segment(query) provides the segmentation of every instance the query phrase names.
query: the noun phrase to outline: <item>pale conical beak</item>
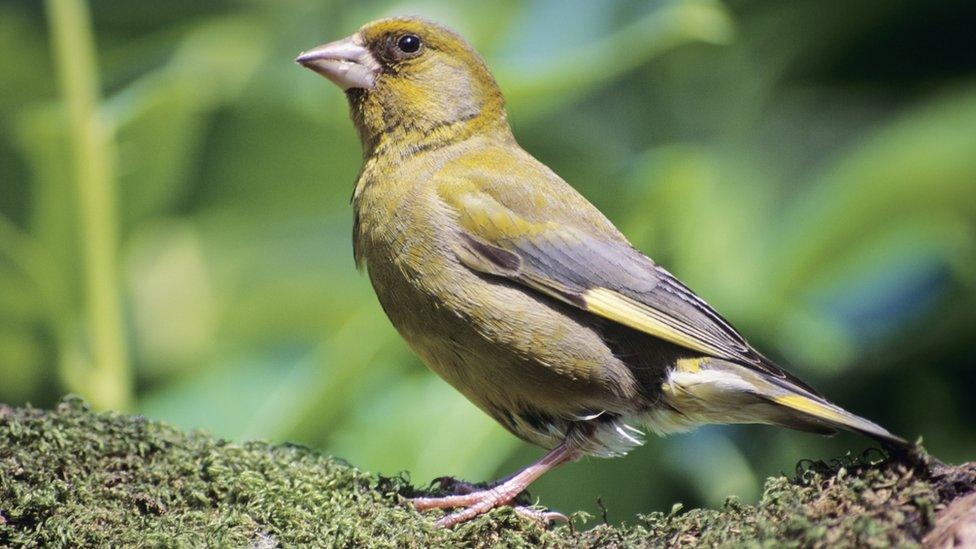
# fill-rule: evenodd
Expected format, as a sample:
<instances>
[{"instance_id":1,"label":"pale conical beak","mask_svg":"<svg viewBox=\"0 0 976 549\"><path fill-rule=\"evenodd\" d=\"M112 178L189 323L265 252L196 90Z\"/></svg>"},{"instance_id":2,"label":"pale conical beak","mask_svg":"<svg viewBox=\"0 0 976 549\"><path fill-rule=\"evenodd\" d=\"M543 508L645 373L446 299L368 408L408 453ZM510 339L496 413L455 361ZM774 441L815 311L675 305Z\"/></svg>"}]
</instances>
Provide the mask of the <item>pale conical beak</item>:
<instances>
[{"instance_id":1,"label":"pale conical beak","mask_svg":"<svg viewBox=\"0 0 976 549\"><path fill-rule=\"evenodd\" d=\"M356 34L344 39L325 44L303 52L296 58L296 62L322 75L344 90L353 88L372 89L375 84L376 77L381 68L376 59L364 44L360 35Z\"/></svg>"}]
</instances>

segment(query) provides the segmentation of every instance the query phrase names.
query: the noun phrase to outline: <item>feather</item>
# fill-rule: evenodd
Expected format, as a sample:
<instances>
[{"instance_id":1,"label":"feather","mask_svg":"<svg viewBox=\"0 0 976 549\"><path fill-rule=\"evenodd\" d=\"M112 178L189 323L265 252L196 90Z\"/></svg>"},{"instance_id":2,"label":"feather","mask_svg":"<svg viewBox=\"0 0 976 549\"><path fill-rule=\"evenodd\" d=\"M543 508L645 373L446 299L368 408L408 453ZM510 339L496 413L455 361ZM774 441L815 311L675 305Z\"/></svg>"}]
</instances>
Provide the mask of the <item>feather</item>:
<instances>
[{"instance_id":1,"label":"feather","mask_svg":"<svg viewBox=\"0 0 976 549\"><path fill-rule=\"evenodd\" d=\"M460 229L455 250L458 259L470 269L489 275L502 277L606 319L703 355L730 360L799 386L815 394L813 389L764 358L716 311L673 276L637 250L590 204L556 176L530 171L531 165L520 164L520 157L510 155L503 159L484 159L484 165L514 164L500 176L496 173L489 177L476 167L447 166L435 180L439 196L456 212ZM544 218L533 205L539 193L547 198Z\"/></svg>"}]
</instances>

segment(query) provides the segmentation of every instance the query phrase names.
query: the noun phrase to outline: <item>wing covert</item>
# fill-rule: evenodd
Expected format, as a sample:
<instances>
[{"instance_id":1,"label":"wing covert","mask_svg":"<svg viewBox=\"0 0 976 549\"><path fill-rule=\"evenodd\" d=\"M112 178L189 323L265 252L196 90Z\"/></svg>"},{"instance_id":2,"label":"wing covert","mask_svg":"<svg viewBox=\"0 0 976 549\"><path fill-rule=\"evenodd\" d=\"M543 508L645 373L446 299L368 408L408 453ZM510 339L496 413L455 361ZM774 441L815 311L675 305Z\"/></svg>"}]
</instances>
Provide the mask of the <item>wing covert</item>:
<instances>
[{"instance_id":1,"label":"wing covert","mask_svg":"<svg viewBox=\"0 0 976 549\"><path fill-rule=\"evenodd\" d=\"M448 203L456 209L461 230L456 251L461 261L471 269L487 274L504 277L608 319L682 346L716 357L752 362L758 358L745 341L714 311L673 277L623 240L600 238L581 227L552 220L528 220L486 192L474 190L461 191L455 186L446 194Z\"/></svg>"},{"instance_id":2,"label":"wing covert","mask_svg":"<svg viewBox=\"0 0 976 549\"><path fill-rule=\"evenodd\" d=\"M476 272L502 277L606 319L705 355L731 360L814 391L752 349L741 335L709 305L669 273L633 247L597 209L555 175L528 182L514 174L485 181L475 172L467 177L435 180L437 191L443 201L456 212L460 232L455 251L461 262Z\"/></svg>"}]
</instances>

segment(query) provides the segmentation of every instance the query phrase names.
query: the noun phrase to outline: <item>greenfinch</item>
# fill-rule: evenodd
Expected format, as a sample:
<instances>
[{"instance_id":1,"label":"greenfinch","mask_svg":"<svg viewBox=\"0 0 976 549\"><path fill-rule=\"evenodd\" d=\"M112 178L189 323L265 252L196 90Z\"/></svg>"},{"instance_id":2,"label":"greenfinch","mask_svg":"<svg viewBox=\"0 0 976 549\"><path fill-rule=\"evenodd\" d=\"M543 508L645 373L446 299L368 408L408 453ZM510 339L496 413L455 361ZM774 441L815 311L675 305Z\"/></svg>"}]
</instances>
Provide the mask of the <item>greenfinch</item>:
<instances>
[{"instance_id":1,"label":"greenfinch","mask_svg":"<svg viewBox=\"0 0 976 549\"><path fill-rule=\"evenodd\" d=\"M907 443L876 424L832 404L810 387L757 352L725 319L680 281L632 246L621 232L579 193L518 145L507 122L504 98L483 59L461 36L442 26L419 18L391 18L368 23L352 36L305 51L295 60L344 89L362 143L364 160L353 194L355 259L359 268L365 266L382 308L403 338L432 370L517 437L550 450L539 461L490 488L413 500L418 509L459 508L436 523L448 527L510 502L532 482L551 468L587 455L615 457L643 443L641 426L663 435L710 423L763 423L823 434L847 428L897 448ZM536 513L542 521L562 517L555 513Z\"/></svg>"}]
</instances>

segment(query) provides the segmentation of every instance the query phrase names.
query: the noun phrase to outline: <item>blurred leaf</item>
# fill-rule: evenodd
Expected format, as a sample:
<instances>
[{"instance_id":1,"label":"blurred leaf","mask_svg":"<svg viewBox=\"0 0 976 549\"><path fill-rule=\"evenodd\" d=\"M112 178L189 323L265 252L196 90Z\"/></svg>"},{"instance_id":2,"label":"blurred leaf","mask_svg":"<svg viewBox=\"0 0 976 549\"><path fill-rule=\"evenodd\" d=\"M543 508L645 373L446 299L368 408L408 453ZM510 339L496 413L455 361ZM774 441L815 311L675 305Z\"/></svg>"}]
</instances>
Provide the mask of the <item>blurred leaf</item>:
<instances>
[{"instance_id":1,"label":"blurred leaf","mask_svg":"<svg viewBox=\"0 0 976 549\"><path fill-rule=\"evenodd\" d=\"M402 355L394 357L400 361L390 361L383 351L395 340L396 335L386 326L388 322L375 305L370 304L357 311L316 348L307 354L289 374L279 379L256 404L254 415L240 433L245 437L276 437L312 438L313 433L331 433L335 426L363 397L363 388L372 384L379 378L387 381L400 378ZM363 334L371 334L370 345L363 345ZM375 368L376 363L383 364L382 368Z\"/></svg>"},{"instance_id":2,"label":"blurred leaf","mask_svg":"<svg viewBox=\"0 0 976 549\"><path fill-rule=\"evenodd\" d=\"M54 82L50 76L52 71L46 49L46 39L43 33L38 33L27 9L23 6L9 3L0 4L0 18L3 22L3 29L0 33L0 50L7 53L0 57L0 73L3 77L0 81L0 114L13 113L40 98L51 98L55 95ZM0 120L0 124L6 125L7 120Z\"/></svg>"},{"instance_id":3,"label":"blurred leaf","mask_svg":"<svg viewBox=\"0 0 976 549\"><path fill-rule=\"evenodd\" d=\"M799 312L788 314L790 320L780 325L777 333L796 362L833 370L842 367L858 355L854 351L880 343L914 319L926 318L945 297L949 289L946 280L953 272L968 276L971 285L973 272L952 269L965 261L971 266L976 255L976 242L971 225L958 217L917 215L878 233L872 233L860 240L851 243L849 250L822 267L822 275L799 295L793 307L807 311L807 322L796 322Z\"/></svg>"},{"instance_id":4,"label":"blurred leaf","mask_svg":"<svg viewBox=\"0 0 976 549\"><path fill-rule=\"evenodd\" d=\"M269 386L273 385L282 375L287 376L296 366L296 355L300 356L302 348L267 350L263 355L253 356L226 354L213 361L199 364L194 375L175 380L160 389L143 395L138 404L138 412L171 423L183 429L203 429L220 437L235 438L252 419L256 402L260 402Z\"/></svg>"},{"instance_id":5,"label":"blurred leaf","mask_svg":"<svg viewBox=\"0 0 976 549\"><path fill-rule=\"evenodd\" d=\"M40 340L26 328L13 326L10 322L0 321L0 377L3 381L0 385L0 402L15 402L34 399L37 391L46 381L45 377L50 375L50 370L44 362L47 358Z\"/></svg>"},{"instance_id":6,"label":"blurred leaf","mask_svg":"<svg viewBox=\"0 0 976 549\"><path fill-rule=\"evenodd\" d=\"M166 211L184 197L194 163L198 160L203 145L206 117L223 102L236 96L265 56L265 30L247 17L238 17L199 24L182 39L176 52L165 66L140 78L107 101L106 112L118 127L121 186L127 223L132 224L144 217Z\"/></svg>"},{"instance_id":7,"label":"blurred leaf","mask_svg":"<svg viewBox=\"0 0 976 549\"><path fill-rule=\"evenodd\" d=\"M342 322L366 303L375 303L368 284L353 267L348 220L297 218L290 223L258 224L242 219L238 211L227 215L202 216L198 222L208 264L213 276L221 320L217 337L223 340L247 342L252 345L273 344L277 341L302 339L317 341L323 331Z\"/></svg>"},{"instance_id":8,"label":"blurred leaf","mask_svg":"<svg viewBox=\"0 0 976 549\"><path fill-rule=\"evenodd\" d=\"M147 217L160 214L177 205L180 199L185 198L193 165L199 156L205 125L206 105L201 105L196 90L176 80L162 78L147 84L138 100L141 104L118 132L121 200L127 206L123 211L125 225L132 226Z\"/></svg>"},{"instance_id":9,"label":"blurred leaf","mask_svg":"<svg viewBox=\"0 0 976 549\"><path fill-rule=\"evenodd\" d=\"M44 254L50 258L50 262L44 266L47 275L55 282L47 288L54 318L69 315L80 308L80 278L73 275L79 271L79 257L76 245L77 225L76 209L72 206L76 199L76 194L70 183L70 164L63 115L60 110L45 106L24 110L18 118L17 131L18 144L30 168L32 176L31 186L32 190L28 231Z\"/></svg>"},{"instance_id":10,"label":"blurred leaf","mask_svg":"<svg viewBox=\"0 0 976 549\"><path fill-rule=\"evenodd\" d=\"M720 3L709 0L690 0L660 3L614 29L604 28L596 31L597 40L580 43L574 39L567 48L566 32L554 33L552 48L532 47L539 32L538 21L547 21L551 28L561 29L558 21L581 11L566 8L563 2L546 2L547 13L534 15L523 27L523 35L514 37L508 43L520 45L518 50L493 64L496 76L505 92L514 116L539 116L550 112L597 88L613 83L614 78L681 44L700 41L720 44L731 40L732 22L726 10ZM600 23L600 19L586 18L587 26ZM580 7L597 3L582 2Z\"/></svg>"},{"instance_id":11,"label":"blurred leaf","mask_svg":"<svg viewBox=\"0 0 976 549\"><path fill-rule=\"evenodd\" d=\"M39 286L42 282L38 277L42 277L42 269L46 267L40 260L38 245L12 222L0 214L0 319L40 320L46 312Z\"/></svg>"},{"instance_id":12,"label":"blurred leaf","mask_svg":"<svg viewBox=\"0 0 976 549\"><path fill-rule=\"evenodd\" d=\"M723 158L716 149L685 144L676 144L649 150L644 153L631 176L634 189L646 189L631 204L631 218L626 226L644 251L714 305L734 319L749 319L763 290L754 283L762 276L766 226L773 210L767 185L738 166L733 159ZM718 271L729 276L714 276Z\"/></svg>"},{"instance_id":13,"label":"blurred leaf","mask_svg":"<svg viewBox=\"0 0 976 549\"><path fill-rule=\"evenodd\" d=\"M741 451L725 436L713 428L702 430L692 435L680 437L665 452L670 464L687 478L711 507L720 507L728 497L733 495L747 502L753 502L757 500L761 486L759 480Z\"/></svg>"},{"instance_id":14,"label":"blurred leaf","mask_svg":"<svg viewBox=\"0 0 976 549\"><path fill-rule=\"evenodd\" d=\"M216 329L218 312L212 277L207 265L199 235L193 226L176 221L143 228L133 236L127 246L125 280L127 285L137 353L142 372L155 376L163 375L172 370L191 367L206 360Z\"/></svg>"},{"instance_id":15,"label":"blurred leaf","mask_svg":"<svg viewBox=\"0 0 976 549\"><path fill-rule=\"evenodd\" d=\"M498 465L519 444L517 440L443 381L430 374L400 380L395 384L383 384L384 390L374 392L364 401L358 403L349 422L339 427L329 446L331 451L369 470L392 474L407 470L415 482L422 484L439 476L452 475L477 481L489 479Z\"/></svg>"},{"instance_id":16,"label":"blurred leaf","mask_svg":"<svg viewBox=\"0 0 976 549\"><path fill-rule=\"evenodd\" d=\"M235 154L219 154L210 158L201 176L208 184L197 191L200 205L232 208L252 224L257 219L289 219L298 216L322 215L331 210L340 210L350 220L349 200L361 159L361 149L349 122L343 119L341 128L317 123L291 110L263 109L239 109L224 116L219 127L210 137L210 145L222 151L235 151Z\"/></svg>"},{"instance_id":17,"label":"blurred leaf","mask_svg":"<svg viewBox=\"0 0 976 549\"><path fill-rule=\"evenodd\" d=\"M774 293L788 294L818 278L834 257L841 256L850 243L892 225L903 223L918 215L930 217L937 212L947 216L963 216L971 222L976 221L976 142L976 91L965 91L933 100L865 139L862 145L844 154L821 174L807 192L798 197L792 208L784 213L783 233L779 242L778 265L772 278Z\"/></svg>"}]
</instances>

